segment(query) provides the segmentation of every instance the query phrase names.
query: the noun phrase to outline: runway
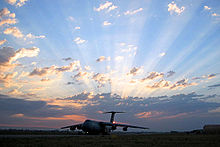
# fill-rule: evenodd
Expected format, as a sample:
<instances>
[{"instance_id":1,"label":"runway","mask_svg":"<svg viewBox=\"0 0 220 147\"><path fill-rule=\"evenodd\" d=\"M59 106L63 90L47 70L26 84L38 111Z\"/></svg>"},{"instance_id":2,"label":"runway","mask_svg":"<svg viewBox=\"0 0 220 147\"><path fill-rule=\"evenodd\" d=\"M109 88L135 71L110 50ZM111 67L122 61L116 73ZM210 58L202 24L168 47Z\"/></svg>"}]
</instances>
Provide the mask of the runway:
<instances>
[{"instance_id":1,"label":"runway","mask_svg":"<svg viewBox=\"0 0 220 147\"><path fill-rule=\"evenodd\" d=\"M66 137L81 136L87 136L85 135L0 135L0 138L51 138L62 137Z\"/></svg>"}]
</instances>

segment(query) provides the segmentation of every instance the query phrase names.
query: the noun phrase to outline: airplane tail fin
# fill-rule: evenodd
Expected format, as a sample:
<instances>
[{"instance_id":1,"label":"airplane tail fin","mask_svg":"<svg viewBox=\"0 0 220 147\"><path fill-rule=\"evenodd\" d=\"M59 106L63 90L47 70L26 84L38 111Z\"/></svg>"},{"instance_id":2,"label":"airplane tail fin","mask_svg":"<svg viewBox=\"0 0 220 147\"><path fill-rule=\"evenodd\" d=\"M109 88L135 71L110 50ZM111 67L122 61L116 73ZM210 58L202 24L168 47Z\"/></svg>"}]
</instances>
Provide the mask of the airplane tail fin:
<instances>
[{"instance_id":1,"label":"airplane tail fin","mask_svg":"<svg viewBox=\"0 0 220 147\"><path fill-rule=\"evenodd\" d=\"M110 122L113 123L114 122L114 118L116 113L126 113L124 112L118 112L114 111L110 111L108 112L104 112L104 114L107 113L111 113L111 115Z\"/></svg>"}]
</instances>

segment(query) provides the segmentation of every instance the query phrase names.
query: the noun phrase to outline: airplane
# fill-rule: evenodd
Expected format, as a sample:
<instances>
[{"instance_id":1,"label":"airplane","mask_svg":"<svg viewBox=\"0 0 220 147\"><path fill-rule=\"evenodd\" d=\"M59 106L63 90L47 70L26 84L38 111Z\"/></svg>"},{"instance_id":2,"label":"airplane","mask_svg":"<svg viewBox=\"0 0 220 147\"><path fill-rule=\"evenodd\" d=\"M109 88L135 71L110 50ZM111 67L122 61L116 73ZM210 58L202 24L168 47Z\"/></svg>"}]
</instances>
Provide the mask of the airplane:
<instances>
[{"instance_id":1,"label":"airplane","mask_svg":"<svg viewBox=\"0 0 220 147\"><path fill-rule=\"evenodd\" d=\"M130 125L124 124L120 124L115 122L114 119L116 113L125 113L123 112L119 112L112 111L108 112L104 112L104 114L108 113L112 113L111 114L110 122L105 122L90 120L85 120L84 123L78 124L63 127L60 129L64 129L68 128L73 131L76 129L81 130L87 134L100 134L107 135L111 133L112 131L117 129L117 127L123 127L123 131L127 131L127 128L134 128L145 129L149 129L149 128L137 126Z\"/></svg>"}]
</instances>

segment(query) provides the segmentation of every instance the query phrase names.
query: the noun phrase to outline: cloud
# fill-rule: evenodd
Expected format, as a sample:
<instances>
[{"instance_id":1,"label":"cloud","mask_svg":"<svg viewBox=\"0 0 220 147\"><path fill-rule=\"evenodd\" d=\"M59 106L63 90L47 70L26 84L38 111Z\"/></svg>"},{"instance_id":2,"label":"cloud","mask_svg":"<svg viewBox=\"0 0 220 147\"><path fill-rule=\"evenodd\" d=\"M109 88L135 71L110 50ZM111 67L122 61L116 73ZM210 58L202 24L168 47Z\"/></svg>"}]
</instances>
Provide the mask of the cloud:
<instances>
[{"instance_id":1,"label":"cloud","mask_svg":"<svg viewBox=\"0 0 220 147\"><path fill-rule=\"evenodd\" d=\"M96 61L96 62L109 61L112 59L110 57L100 56Z\"/></svg>"},{"instance_id":2,"label":"cloud","mask_svg":"<svg viewBox=\"0 0 220 147\"><path fill-rule=\"evenodd\" d=\"M143 11L143 8L139 8L139 9L131 11L128 11L124 12L124 15L133 15L139 12Z\"/></svg>"},{"instance_id":3,"label":"cloud","mask_svg":"<svg viewBox=\"0 0 220 147\"><path fill-rule=\"evenodd\" d=\"M24 99L11 97L6 95L1 95L0 93L0 116L1 114L0 124L4 124L6 126L14 125L15 126L23 125L24 127L31 126L44 126L48 128L54 127L55 128L59 128L65 124L63 123L67 124L71 121L73 123L78 123L84 121L87 117L81 113L77 114L76 112L78 111L75 106L71 108L71 113L69 108L56 105L48 104L50 103L49 101L39 100L26 100Z\"/></svg>"},{"instance_id":4,"label":"cloud","mask_svg":"<svg viewBox=\"0 0 220 147\"><path fill-rule=\"evenodd\" d=\"M115 61L121 61L125 58L122 56L116 56L115 59Z\"/></svg>"},{"instance_id":5,"label":"cloud","mask_svg":"<svg viewBox=\"0 0 220 147\"><path fill-rule=\"evenodd\" d=\"M36 36L30 33L29 34L28 33L24 39L25 41L28 37L28 39L40 39L47 38L43 35Z\"/></svg>"},{"instance_id":6,"label":"cloud","mask_svg":"<svg viewBox=\"0 0 220 147\"><path fill-rule=\"evenodd\" d=\"M98 88L101 87L102 87L106 84L110 82L110 80L106 74L96 73L97 74L93 75L92 79L95 80L98 84Z\"/></svg>"},{"instance_id":7,"label":"cloud","mask_svg":"<svg viewBox=\"0 0 220 147\"><path fill-rule=\"evenodd\" d=\"M176 89L180 87L184 88L189 86L196 85L198 84L196 83L188 83L188 79L184 79L180 80L174 83L170 88L171 89Z\"/></svg>"},{"instance_id":8,"label":"cloud","mask_svg":"<svg viewBox=\"0 0 220 147\"><path fill-rule=\"evenodd\" d=\"M86 117L82 115L64 115L60 117L35 117L21 116L26 119L36 120L40 121L38 120L48 120L46 121L50 120L54 120L55 121L60 120L64 121L63 120L67 121L65 120L70 120L76 122L82 122L87 119L86 118Z\"/></svg>"},{"instance_id":9,"label":"cloud","mask_svg":"<svg viewBox=\"0 0 220 147\"><path fill-rule=\"evenodd\" d=\"M206 77L209 79L211 79L216 77L216 74L211 74Z\"/></svg>"},{"instance_id":10,"label":"cloud","mask_svg":"<svg viewBox=\"0 0 220 147\"><path fill-rule=\"evenodd\" d=\"M111 23L107 21L104 21L103 24L105 26L111 25Z\"/></svg>"},{"instance_id":11,"label":"cloud","mask_svg":"<svg viewBox=\"0 0 220 147\"><path fill-rule=\"evenodd\" d=\"M94 10L99 12L99 11L109 8L112 4L112 2L105 1L107 2L103 4L99 4L101 5L97 8L94 8Z\"/></svg>"},{"instance_id":12,"label":"cloud","mask_svg":"<svg viewBox=\"0 0 220 147\"><path fill-rule=\"evenodd\" d=\"M6 2L12 5L14 5L18 7L20 7L24 5L28 0L5 0Z\"/></svg>"},{"instance_id":13,"label":"cloud","mask_svg":"<svg viewBox=\"0 0 220 147\"><path fill-rule=\"evenodd\" d=\"M70 16L66 19L69 21L74 22L75 20L75 18L71 16Z\"/></svg>"},{"instance_id":14,"label":"cloud","mask_svg":"<svg viewBox=\"0 0 220 147\"><path fill-rule=\"evenodd\" d=\"M162 57L166 55L166 53L164 52L162 53L160 53L159 56Z\"/></svg>"},{"instance_id":15,"label":"cloud","mask_svg":"<svg viewBox=\"0 0 220 147\"><path fill-rule=\"evenodd\" d=\"M142 82L146 80L152 80L156 78L160 78L164 76L164 73L152 72L150 72L150 73L147 77L142 79Z\"/></svg>"},{"instance_id":16,"label":"cloud","mask_svg":"<svg viewBox=\"0 0 220 147\"><path fill-rule=\"evenodd\" d=\"M220 16L220 15L216 13L212 13L212 16L217 17L215 16Z\"/></svg>"},{"instance_id":17,"label":"cloud","mask_svg":"<svg viewBox=\"0 0 220 147\"><path fill-rule=\"evenodd\" d=\"M215 88L220 87L220 84L216 84L208 86L210 88Z\"/></svg>"},{"instance_id":18,"label":"cloud","mask_svg":"<svg viewBox=\"0 0 220 147\"><path fill-rule=\"evenodd\" d=\"M16 76L17 76L18 73L16 72L11 73L7 73L5 74L0 72L0 83L2 83L6 86L4 87L9 87L10 83L11 83L13 78Z\"/></svg>"},{"instance_id":19,"label":"cloud","mask_svg":"<svg viewBox=\"0 0 220 147\"><path fill-rule=\"evenodd\" d=\"M15 5L19 7L20 7L24 5L28 0L21 0Z\"/></svg>"},{"instance_id":20,"label":"cloud","mask_svg":"<svg viewBox=\"0 0 220 147\"><path fill-rule=\"evenodd\" d=\"M7 40L5 38L4 40L0 40L0 45L3 45Z\"/></svg>"},{"instance_id":21,"label":"cloud","mask_svg":"<svg viewBox=\"0 0 220 147\"><path fill-rule=\"evenodd\" d=\"M169 131L178 128L188 130L194 128L201 127L204 122L210 122L210 120L219 121L219 118L215 114L210 112L219 108L219 103L200 101L205 96L194 93L173 95L169 96L147 97L128 97L125 99L116 94L110 93L105 93L95 94L91 92L83 92L72 96L61 98L57 98L42 100L31 100L20 99L3 95L0 94L0 116L1 114L0 124L10 125L11 124L18 125L25 124L25 126L34 125L38 125L50 127L55 127L59 128L65 124L69 125L70 119L73 124L79 121L83 121L88 118L87 116L92 119L106 121L110 121L102 117L104 116L93 112L105 112L113 109L116 111L122 110L126 112L126 115L116 116L117 121L144 126L146 119L148 122L146 127L150 127L153 131ZM157 127L163 124L161 128ZM199 121L194 124L195 120ZM77 116L84 116L82 118Z\"/></svg>"},{"instance_id":22,"label":"cloud","mask_svg":"<svg viewBox=\"0 0 220 147\"><path fill-rule=\"evenodd\" d=\"M36 47L31 47L33 48L22 48L16 51L14 57L11 59L14 61L20 58L27 57L34 57L38 55L40 51L40 49Z\"/></svg>"},{"instance_id":23,"label":"cloud","mask_svg":"<svg viewBox=\"0 0 220 147\"><path fill-rule=\"evenodd\" d=\"M84 69L88 71L92 69L91 68L90 66L85 66Z\"/></svg>"},{"instance_id":24,"label":"cloud","mask_svg":"<svg viewBox=\"0 0 220 147\"><path fill-rule=\"evenodd\" d=\"M10 95L20 96L18 95L23 95L23 92L20 91L16 89L14 89L10 91L7 93Z\"/></svg>"},{"instance_id":25,"label":"cloud","mask_svg":"<svg viewBox=\"0 0 220 147\"><path fill-rule=\"evenodd\" d=\"M5 0L6 2L12 5L14 5L15 4L17 0Z\"/></svg>"},{"instance_id":26,"label":"cloud","mask_svg":"<svg viewBox=\"0 0 220 147\"><path fill-rule=\"evenodd\" d=\"M0 19L1 19L6 16L10 15L10 11L6 8L4 8L0 10Z\"/></svg>"},{"instance_id":27,"label":"cloud","mask_svg":"<svg viewBox=\"0 0 220 147\"><path fill-rule=\"evenodd\" d=\"M141 118L146 118L144 119L150 118L157 117L163 114L162 112L152 111L148 112L143 112L135 114L136 117Z\"/></svg>"},{"instance_id":28,"label":"cloud","mask_svg":"<svg viewBox=\"0 0 220 147\"><path fill-rule=\"evenodd\" d=\"M211 8L207 6L204 6L204 10L211 10Z\"/></svg>"},{"instance_id":29,"label":"cloud","mask_svg":"<svg viewBox=\"0 0 220 147\"><path fill-rule=\"evenodd\" d=\"M173 71L168 71L167 73L167 77L170 77L174 75L176 73Z\"/></svg>"},{"instance_id":30,"label":"cloud","mask_svg":"<svg viewBox=\"0 0 220 147\"><path fill-rule=\"evenodd\" d=\"M38 55L40 50L40 49L36 47L28 48L23 48L19 49L16 51L14 51L14 49L10 47L4 47L0 49L0 68L2 71L4 67L7 68L13 67L17 65L12 63L20 58L27 57L33 57Z\"/></svg>"},{"instance_id":31,"label":"cloud","mask_svg":"<svg viewBox=\"0 0 220 147\"><path fill-rule=\"evenodd\" d=\"M80 61L75 61L71 63L67 66L58 67L54 65L50 67L39 68L35 68L29 75L30 76L44 76L50 74L58 74L64 72L70 72L76 70L78 70L80 66Z\"/></svg>"},{"instance_id":32,"label":"cloud","mask_svg":"<svg viewBox=\"0 0 220 147\"><path fill-rule=\"evenodd\" d=\"M109 7L108 12L109 12L117 8L118 8L118 6L112 5L113 6Z\"/></svg>"},{"instance_id":33,"label":"cloud","mask_svg":"<svg viewBox=\"0 0 220 147\"><path fill-rule=\"evenodd\" d=\"M17 23L17 20L13 18L15 18L15 13L11 13L7 8L4 8L0 10L0 26L4 25L5 24L10 24L8 25L13 24Z\"/></svg>"},{"instance_id":34,"label":"cloud","mask_svg":"<svg viewBox=\"0 0 220 147\"><path fill-rule=\"evenodd\" d=\"M151 86L146 86L146 87L151 89L160 88L166 88L170 86L170 82L162 79L163 80L158 81L160 82L156 82Z\"/></svg>"},{"instance_id":35,"label":"cloud","mask_svg":"<svg viewBox=\"0 0 220 147\"><path fill-rule=\"evenodd\" d=\"M76 44L80 44L85 43L85 40L84 40L79 37L78 37L74 39L74 41Z\"/></svg>"},{"instance_id":36,"label":"cloud","mask_svg":"<svg viewBox=\"0 0 220 147\"><path fill-rule=\"evenodd\" d=\"M196 80L205 79L209 79L209 80L214 78L219 74L210 74L208 75L204 75L200 77L193 77L192 80Z\"/></svg>"},{"instance_id":37,"label":"cloud","mask_svg":"<svg viewBox=\"0 0 220 147\"><path fill-rule=\"evenodd\" d=\"M179 15L185 10L185 7L183 6L180 8L176 5L174 1L168 4L168 10L170 13L171 14L175 13Z\"/></svg>"},{"instance_id":38,"label":"cloud","mask_svg":"<svg viewBox=\"0 0 220 147\"><path fill-rule=\"evenodd\" d=\"M70 57L66 57L68 58L64 58L61 60L67 61L74 60Z\"/></svg>"},{"instance_id":39,"label":"cloud","mask_svg":"<svg viewBox=\"0 0 220 147\"><path fill-rule=\"evenodd\" d=\"M24 117L24 114L20 113L15 114L11 115L11 117L16 117L17 118Z\"/></svg>"},{"instance_id":40,"label":"cloud","mask_svg":"<svg viewBox=\"0 0 220 147\"><path fill-rule=\"evenodd\" d=\"M0 21L0 26L4 25L5 24L13 24L17 23L16 19L5 19Z\"/></svg>"},{"instance_id":41,"label":"cloud","mask_svg":"<svg viewBox=\"0 0 220 147\"><path fill-rule=\"evenodd\" d=\"M93 73L92 73L85 71L79 71L77 74L72 77L74 80L78 82L78 81L83 80L87 80L85 81L89 80L89 78L93 76Z\"/></svg>"},{"instance_id":42,"label":"cloud","mask_svg":"<svg viewBox=\"0 0 220 147\"><path fill-rule=\"evenodd\" d=\"M6 35L10 34L17 38L22 38L24 36L18 28L14 27L10 28L6 28L8 29L4 30L4 34L8 34Z\"/></svg>"},{"instance_id":43,"label":"cloud","mask_svg":"<svg viewBox=\"0 0 220 147\"><path fill-rule=\"evenodd\" d=\"M210 113L220 113L220 107L217 108L212 110L209 110Z\"/></svg>"},{"instance_id":44,"label":"cloud","mask_svg":"<svg viewBox=\"0 0 220 147\"><path fill-rule=\"evenodd\" d=\"M81 28L78 26L73 29L78 30Z\"/></svg>"},{"instance_id":45,"label":"cloud","mask_svg":"<svg viewBox=\"0 0 220 147\"><path fill-rule=\"evenodd\" d=\"M134 67L133 67L128 74L135 76L136 75L140 73L143 73L143 67L138 67L140 68L136 67L138 68Z\"/></svg>"},{"instance_id":46,"label":"cloud","mask_svg":"<svg viewBox=\"0 0 220 147\"><path fill-rule=\"evenodd\" d=\"M51 80L48 78L44 78L40 80L42 81L40 82L47 82Z\"/></svg>"}]
</instances>

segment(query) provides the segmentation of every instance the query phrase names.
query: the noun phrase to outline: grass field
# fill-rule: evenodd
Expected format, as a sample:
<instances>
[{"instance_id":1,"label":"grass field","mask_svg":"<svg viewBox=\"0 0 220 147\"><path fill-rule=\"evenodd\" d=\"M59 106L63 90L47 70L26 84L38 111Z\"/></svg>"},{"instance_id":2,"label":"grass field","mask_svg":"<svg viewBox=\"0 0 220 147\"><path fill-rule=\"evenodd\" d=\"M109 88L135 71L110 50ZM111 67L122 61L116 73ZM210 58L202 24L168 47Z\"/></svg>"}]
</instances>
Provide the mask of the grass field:
<instances>
[{"instance_id":1,"label":"grass field","mask_svg":"<svg viewBox=\"0 0 220 147\"><path fill-rule=\"evenodd\" d=\"M69 136L56 136L50 137L52 136L36 137L38 136L31 137L27 137L23 136L19 137L0 137L0 147L13 146L32 146L36 147L41 146L53 147L64 146L81 146L88 147L86 146L93 147L112 147L110 146L119 147L137 147L135 146L146 147L172 147L220 147L220 135L202 134L187 134L183 133L173 134L168 133L166 134L150 134L124 135L115 134L103 136L101 135L94 136L96 135L87 136L83 135Z\"/></svg>"}]
</instances>

